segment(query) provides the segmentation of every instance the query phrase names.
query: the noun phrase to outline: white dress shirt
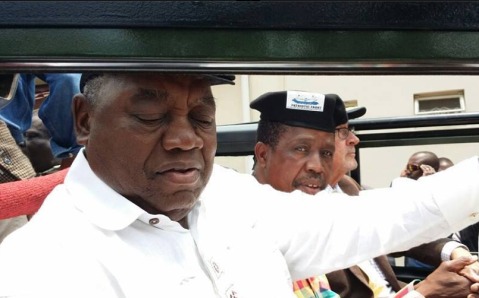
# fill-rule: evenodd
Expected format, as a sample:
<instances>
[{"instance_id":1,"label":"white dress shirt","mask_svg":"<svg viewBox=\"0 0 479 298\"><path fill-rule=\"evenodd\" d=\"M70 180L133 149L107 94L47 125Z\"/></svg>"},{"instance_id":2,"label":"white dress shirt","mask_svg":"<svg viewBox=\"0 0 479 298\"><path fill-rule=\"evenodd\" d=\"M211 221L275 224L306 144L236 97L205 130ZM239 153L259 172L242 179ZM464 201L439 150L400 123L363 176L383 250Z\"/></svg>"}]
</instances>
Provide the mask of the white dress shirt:
<instances>
[{"instance_id":1,"label":"white dress shirt","mask_svg":"<svg viewBox=\"0 0 479 298\"><path fill-rule=\"evenodd\" d=\"M399 181L390 189L364 191L359 198L350 198L342 194L328 194L312 196L297 191L290 194L278 192L266 185L260 185L252 176L215 166L212 176L199 201L188 217L189 231L165 216L147 213L111 189L93 173L81 151L75 160L63 184L58 186L49 196L39 211L28 224L8 237L0 247L0 296L25 297L293 297L291 281L344 268L379 255L408 248L447 235L476 221L475 215L479 210L479 165L477 156L448 170L414 181Z\"/></svg>"}]
</instances>

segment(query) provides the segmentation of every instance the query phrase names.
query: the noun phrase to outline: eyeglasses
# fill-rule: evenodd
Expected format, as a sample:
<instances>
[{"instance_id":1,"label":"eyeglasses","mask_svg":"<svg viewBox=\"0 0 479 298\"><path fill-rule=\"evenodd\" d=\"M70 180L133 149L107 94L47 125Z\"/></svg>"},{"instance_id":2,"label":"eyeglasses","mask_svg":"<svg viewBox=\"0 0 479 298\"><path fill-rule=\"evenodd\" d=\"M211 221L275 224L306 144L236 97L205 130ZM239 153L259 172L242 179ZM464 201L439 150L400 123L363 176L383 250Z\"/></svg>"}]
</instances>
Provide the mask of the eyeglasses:
<instances>
[{"instance_id":1,"label":"eyeglasses","mask_svg":"<svg viewBox=\"0 0 479 298\"><path fill-rule=\"evenodd\" d=\"M342 140L346 140L348 137L350 133L354 133L354 127L344 127L340 128L336 128L335 130L337 131L338 135L338 137Z\"/></svg>"},{"instance_id":2,"label":"eyeglasses","mask_svg":"<svg viewBox=\"0 0 479 298\"><path fill-rule=\"evenodd\" d=\"M413 172L416 171L421 170L420 166L415 164L407 164L406 168L409 172Z\"/></svg>"}]
</instances>

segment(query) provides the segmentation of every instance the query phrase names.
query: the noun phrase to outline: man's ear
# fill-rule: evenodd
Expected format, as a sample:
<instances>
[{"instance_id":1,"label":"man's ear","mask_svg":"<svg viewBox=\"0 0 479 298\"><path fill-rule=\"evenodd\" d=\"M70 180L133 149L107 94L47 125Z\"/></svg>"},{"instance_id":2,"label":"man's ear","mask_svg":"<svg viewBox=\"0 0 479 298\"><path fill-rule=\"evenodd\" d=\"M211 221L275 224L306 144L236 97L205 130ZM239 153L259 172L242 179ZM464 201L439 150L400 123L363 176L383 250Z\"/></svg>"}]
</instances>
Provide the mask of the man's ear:
<instances>
[{"instance_id":1,"label":"man's ear","mask_svg":"<svg viewBox=\"0 0 479 298\"><path fill-rule=\"evenodd\" d=\"M73 99L72 110L73 115L74 119L74 126L78 145L79 144L85 146L88 142L90 131L90 120L91 114L93 110L91 104L83 94L80 93L75 95Z\"/></svg>"},{"instance_id":2,"label":"man's ear","mask_svg":"<svg viewBox=\"0 0 479 298\"><path fill-rule=\"evenodd\" d=\"M256 158L256 162L258 167L265 167L268 157L269 150L269 146L265 144L262 142L258 142L255 144L254 153Z\"/></svg>"}]
</instances>

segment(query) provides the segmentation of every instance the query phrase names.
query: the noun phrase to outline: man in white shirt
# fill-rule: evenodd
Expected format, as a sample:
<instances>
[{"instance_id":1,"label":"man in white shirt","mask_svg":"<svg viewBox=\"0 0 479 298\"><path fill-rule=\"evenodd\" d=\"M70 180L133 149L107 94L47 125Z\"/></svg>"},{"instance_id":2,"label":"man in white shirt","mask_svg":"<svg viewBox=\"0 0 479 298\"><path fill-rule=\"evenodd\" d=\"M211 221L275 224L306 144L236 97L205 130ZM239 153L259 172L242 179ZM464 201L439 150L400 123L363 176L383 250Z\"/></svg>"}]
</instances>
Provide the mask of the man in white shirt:
<instances>
[{"instance_id":1,"label":"man in white shirt","mask_svg":"<svg viewBox=\"0 0 479 298\"><path fill-rule=\"evenodd\" d=\"M441 237L474 223L479 210L479 163L477 156L460 163L449 170L418 181L399 181L400 187L365 192L360 201L344 195L325 194L317 198L298 192L282 193L260 184L251 176L213 165L216 147L215 105L211 89L212 84L233 82L228 78L208 75L144 73L82 75L82 93L75 96L73 106L78 143L84 145L71 167L63 184L56 187L29 223L9 236L0 247L0 296L37 297L292 297L291 281L346 267L381 254L404 249ZM338 212L357 225L353 227L336 218ZM381 211L381 216L372 218L372 204ZM333 107L323 105L322 110L329 112ZM318 215L325 207L330 213ZM384 196L390 197L385 204Z\"/></svg>"},{"instance_id":2,"label":"man in white shirt","mask_svg":"<svg viewBox=\"0 0 479 298\"><path fill-rule=\"evenodd\" d=\"M348 125L349 117L361 117L365 112L365 108L353 110L348 114L341 99L337 94L323 94L301 91L277 91L263 94L251 102L250 107L257 110L261 113L257 131L257 142L255 146L255 164L253 168L253 174L260 183L270 185L279 190L289 192L296 190L315 195L330 181L336 191L343 192L337 182L348 172L356 168L355 147L359 140ZM314 277L294 283L294 292L299 297L330 297L327 291L331 289L344 298L417 297L432 297L449 293L447 297L466 297L470 292L469 288L472 282L453 271L445 270L446 263L415 288L412 283L407 287L397 279L385 255L353 267L332 272L323 277ZM472 256L462 244L448 239L441 239L410 251L410 253L419 256L428 255L427 261L439 265L443 252L449 261L452 250L455 258L465 255ZM324 98L324 104L336 102L334 113L316 113L316 105L309 107L303 105L302 109L290 109L286 103L288 98L303 98L302 102L312 102L312 98ZM335 132L334 156L332 158L329 137L331 131ZM358 195L360 189L358 188L349 195ZM323 281L320 288L317 284L316 279ZM322 213L330 211L326 208Z\"/></svg>"}]
</instances>

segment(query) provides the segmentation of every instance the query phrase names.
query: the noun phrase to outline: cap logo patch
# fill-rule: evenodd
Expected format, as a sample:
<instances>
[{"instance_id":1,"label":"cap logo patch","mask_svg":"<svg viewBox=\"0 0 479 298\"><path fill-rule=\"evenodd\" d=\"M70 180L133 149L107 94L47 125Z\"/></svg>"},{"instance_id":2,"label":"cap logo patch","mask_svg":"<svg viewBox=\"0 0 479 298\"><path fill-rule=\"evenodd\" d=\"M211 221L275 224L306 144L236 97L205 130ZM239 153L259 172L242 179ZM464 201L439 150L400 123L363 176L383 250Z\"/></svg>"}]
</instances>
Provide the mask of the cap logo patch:
<instances>
[{"instance_id":1,"label":"cap logo patch","mask_svg":"<svg viewBox=\"0 0 479 298\"><path fill-rule=\"evenodd\" d=\"M325 96L324 94L317 93L313 93L297 91L287 91L286 109L304 110L311 111L322 112L324 108L324 104Z\"/></svg>"}]
</instances>

